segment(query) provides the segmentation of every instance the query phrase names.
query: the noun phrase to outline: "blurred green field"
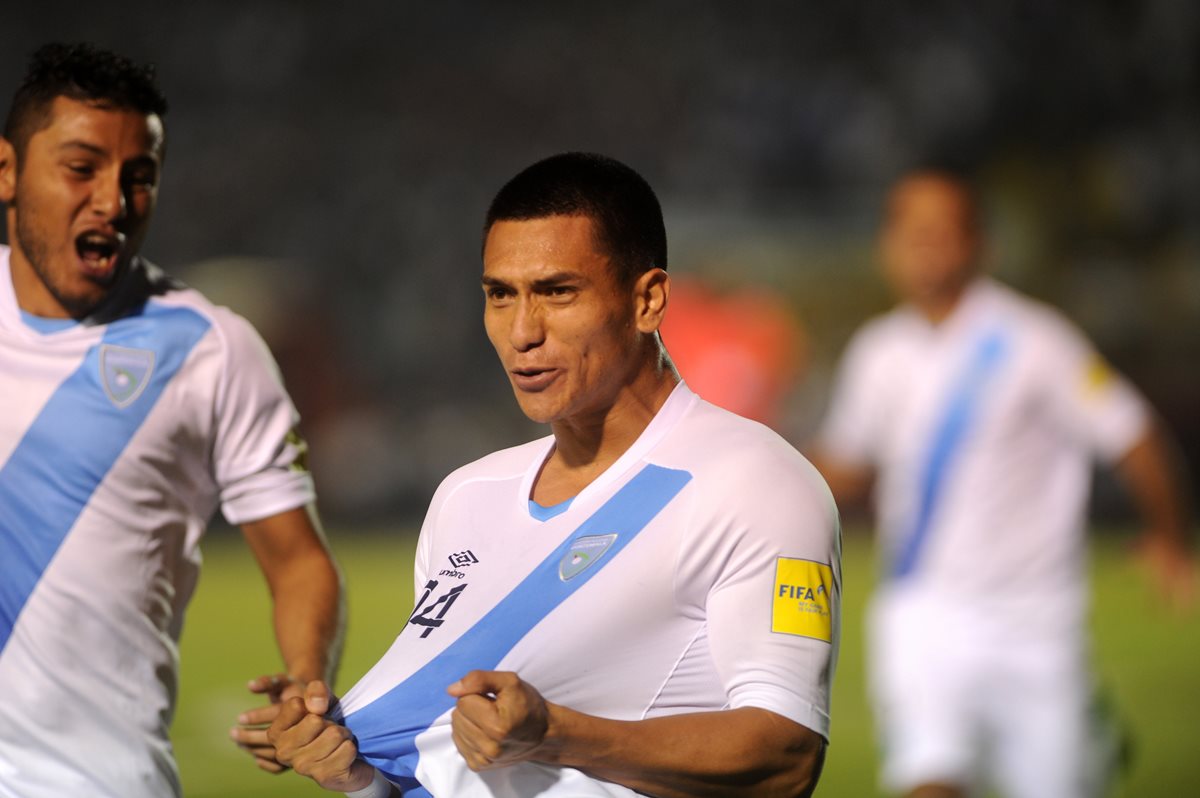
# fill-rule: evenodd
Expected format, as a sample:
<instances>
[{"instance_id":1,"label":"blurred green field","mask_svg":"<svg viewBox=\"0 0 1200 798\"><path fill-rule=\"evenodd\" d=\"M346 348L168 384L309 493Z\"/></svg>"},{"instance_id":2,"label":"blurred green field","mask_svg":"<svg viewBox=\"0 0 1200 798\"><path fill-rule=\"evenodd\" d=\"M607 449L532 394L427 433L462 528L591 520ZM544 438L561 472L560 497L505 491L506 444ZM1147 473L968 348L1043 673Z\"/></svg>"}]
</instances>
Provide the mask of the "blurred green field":
<instances>
[{"instance_id":1,"label":"blurred green field","mask_svg":"<svg viewBox=\"0 0 1200 798\"><path fill-rule=\"evenodd\" d=\"M257 703L243 688L248 678L280 669L270 632L268 596L248 550L233 533L215 533L206 541L204 575L188 616L182 647L182 694L173 736L188 798L246 798L330 795L291 773L275 777L261 772L228 740L227 733L237 713ZM1200 794L1200 614L1185 617L1164 612L1141 577L1124 557L1122 541L1104 538L1093 550L1093 623L1097 667L1124 718L1133 729L1136 749L1133 768L1116 794L1120 798L1183 798ZM411 566L415 538L407 534L340 535L332 531L333 546L347 576L350 624L339 689L350 686L388 647L412 607ZM875 751L862 680L861 615L871 581L872 561L865 536L850 535L845 550L844 634L833 704L833 742L818 794L827 798L871 798L875 795Z\"/></svg>"}]
</instances>

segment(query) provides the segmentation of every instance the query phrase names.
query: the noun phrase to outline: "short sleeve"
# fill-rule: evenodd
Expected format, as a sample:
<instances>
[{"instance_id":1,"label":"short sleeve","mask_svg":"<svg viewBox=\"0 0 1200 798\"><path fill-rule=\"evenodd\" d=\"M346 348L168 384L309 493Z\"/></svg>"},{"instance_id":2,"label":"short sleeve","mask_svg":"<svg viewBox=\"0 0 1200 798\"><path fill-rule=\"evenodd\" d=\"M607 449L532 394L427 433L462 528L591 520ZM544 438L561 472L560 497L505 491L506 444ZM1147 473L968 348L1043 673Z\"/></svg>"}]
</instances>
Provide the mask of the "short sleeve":
<instances>
[{"instance_id":1,"label":"short sleeve","mask_svg":"<svg viewBox=\"0 0 1200 798\"><path fill-rule=\"evenodd\" d=\"M816 444L823 455L839 463L854 466L865 466L874 464L877 458L875 443L879 438L878 431L881 411L879 377L871 341L875 336L868 330L858 332L851 341L836 371L833 388L825 418L818 432Z\"/></svg>"},{"instance_id":2,"label":"short sleeve","mask_svg":"<svg viewBox=\"0 0 1200 798\"><path fill-rule=\"evenodd\" d=\"M1140 393L1123 377L1112 369L1079 331L1064 321L1049 329L1046 337L1054 337L1053 345L1042 347L1046 357L1041 367L1046 370L1045 383L1049 388L1052 408L1059 422L1076 439L1103 461L1113 463L1128 453L1146 432L1149 416L1148 408Z\"/></svg>"},{"instance_id":3,"label":"short sleeve","mask_svg":"<svg viewBox=\"0 0 1200 798\"><path fill-rule=\"evenodd\" d=\"M717 537L720 542L704 551L710 582L706 605L710 651L731 708L756 707L780 714L828 738L830 722L830 692L840 633L840 540L838 518L832 499L816 471L801 461L796 468L770 470L774 477L749 481L738 492L741 498L724 500L735 507L736 520Z\"/></svg>"},{"instance_id":4,"label":"short sleeve","mask_svg":"<svg viewBox=\"0 0 1200 798\"><path fill-rule=\"evenodd\" d=\"M244 319L224 309L220 309L219 328L224 338L225 360L216 395L216 439L214 445L214 466L223 514L230 523L239 524L257 520L308 504L316 499L313 482L306 464L307 446L297 433L298 414L285 390L277 367L262 339Z\"/></svg>"}]
</instances>

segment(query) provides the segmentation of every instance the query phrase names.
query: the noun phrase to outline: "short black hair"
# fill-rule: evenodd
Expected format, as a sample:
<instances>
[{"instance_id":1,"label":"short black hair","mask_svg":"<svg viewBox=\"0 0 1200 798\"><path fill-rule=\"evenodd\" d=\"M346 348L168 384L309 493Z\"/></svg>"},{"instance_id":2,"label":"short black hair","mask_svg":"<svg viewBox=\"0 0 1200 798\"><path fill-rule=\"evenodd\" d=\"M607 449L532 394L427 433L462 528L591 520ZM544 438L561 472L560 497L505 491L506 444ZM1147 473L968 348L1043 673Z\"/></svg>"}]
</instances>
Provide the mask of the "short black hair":
<instances>
[{"instance_id":1,"label":"short black hair","mask_svg":"<svg viewBox=\"0 0 1200 798\"><path fill-rule=\"evenodd\" d=\"M915 179L928 179L938 181L956 190L963 200L964 221L971 233L981 233L983 226L983 203L982 194L974 174L965 167L952 161L936 160L928 160L915 163L901 172L890 184L893 189L903 183ZM886 202L890 203L891 192L888 191Z\"/></svg>"},{"instance_id":2,"label":"short black hair","mask_svg":"<svg viewBox=\"0 0 1200 798\"><path fill-rule=\"evenodd\" d=\"M617 279L627 286L643 273L655 268L667 269L667 241L660 203L648 182L633 169L614 159L594 153L568 152L549 157L526 168L506 183L495 196L488 210L483 231L484 243L494 222L531 220L554 216L585 216L592 220L599 245L614 263Z\"/></svg>"},{"instance_id":3,"label":"short black hair","mask_svg":"<svg viewBox=\"0 0 1200 798\"><path fill-rule=\"evenodd\" d=\"M14 96L4 127L3 135L13 146L20 159L31 136L48 124L50 104L59 96L165 117L168 104L156 81L155 68L152 64L137 64L127 58L86 43L48 43L39 48L32 54L26 76Z\"/></svg>"}]
</instances>

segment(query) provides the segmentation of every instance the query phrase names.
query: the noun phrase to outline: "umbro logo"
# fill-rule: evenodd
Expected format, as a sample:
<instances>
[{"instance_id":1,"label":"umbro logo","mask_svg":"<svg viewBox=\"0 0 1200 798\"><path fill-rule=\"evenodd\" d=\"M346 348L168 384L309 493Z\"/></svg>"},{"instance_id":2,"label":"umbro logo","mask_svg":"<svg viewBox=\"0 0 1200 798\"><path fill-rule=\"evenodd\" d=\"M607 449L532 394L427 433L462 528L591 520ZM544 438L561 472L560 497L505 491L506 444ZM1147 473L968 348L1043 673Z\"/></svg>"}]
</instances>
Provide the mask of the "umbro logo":
<instances>
[{"instance_id":1,"label":"umbro logo","mask_svg":"<svg viewBox=\"0 0 1200 798\"><path fill-rule=\"evenodd\" d=\"M448 569L444 569L439 572L439 576L447 576L459 579L465 579L465 573L459 569L478 563L479 559L469 550L464 550L466 551L450 554L447 558L453 568Z\"/></svg>"}]
</instances>

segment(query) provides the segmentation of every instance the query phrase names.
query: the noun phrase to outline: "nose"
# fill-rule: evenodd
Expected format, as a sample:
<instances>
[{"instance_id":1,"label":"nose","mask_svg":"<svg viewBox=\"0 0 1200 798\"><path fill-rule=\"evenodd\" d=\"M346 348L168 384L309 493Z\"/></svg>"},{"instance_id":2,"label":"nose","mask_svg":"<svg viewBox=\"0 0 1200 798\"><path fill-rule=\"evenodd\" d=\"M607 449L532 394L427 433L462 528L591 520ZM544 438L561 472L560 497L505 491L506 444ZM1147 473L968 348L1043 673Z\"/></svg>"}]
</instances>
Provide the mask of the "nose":
<instances>
[{"instance_id":1,"label":"nose","mask_svg":"<svg viewBox=\"0 0 1200 798\"><path fill-rule=\"evenodd\" d=\"M94 184L91 204L93 213L107 221L114 221L124 218L127 213L127 200L124 186L118 175L98 179Z\"/></svg>"},{"instance_id":2,"label":"nose","mask_svg":"<svg viewBox=\"0 0 1200 798\"><path fill-rule=\"evenodd\" d=\"M516 301L509 333L510 343L517 352L524 352L537 347L545 341L545 328L543 315L541 309L533 299L528 297L522 297Z\"/></svg>"}]
</instances>

